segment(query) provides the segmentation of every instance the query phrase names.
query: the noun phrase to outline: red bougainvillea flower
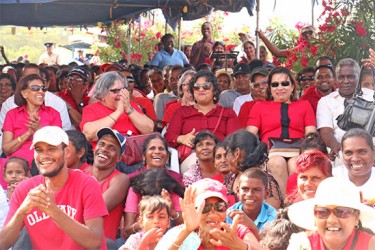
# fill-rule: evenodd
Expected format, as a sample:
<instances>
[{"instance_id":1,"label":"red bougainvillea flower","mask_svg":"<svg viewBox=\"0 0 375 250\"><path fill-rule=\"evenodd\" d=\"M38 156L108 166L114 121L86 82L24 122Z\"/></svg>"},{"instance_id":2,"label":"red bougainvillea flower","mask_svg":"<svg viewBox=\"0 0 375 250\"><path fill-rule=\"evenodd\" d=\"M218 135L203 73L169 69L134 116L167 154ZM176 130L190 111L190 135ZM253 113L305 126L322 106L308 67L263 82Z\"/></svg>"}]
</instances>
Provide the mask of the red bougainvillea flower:
<instances>
[{"instance_id":1,"label":"red bougainvillea flower","mask_svg":"<svg viewBox=\"0 0 375 250\"><path fill-rule=\"evenodd\" d=\"M157 39L160 39L161 37L161 32L157 32L155 36L156 36Z\"/></svg>"},{"instance_id":2,"label":"red bougainvillea flower","mask_svg":"<svg viewBox=\"0 0 375 250\"><path fill-rule=\"evenodd\" d=\"M315 56L317 54L318 48L317 46L311 46L310 49L311 54Z\"/></svg>"},{"instance_id":3,"label":"red bougainvillea flower","mask_svg":"<svg viewBox=\"0 0 375 250\"><path fill-rule=\"evenodd\" d=\"M361 47L362 49L366 49L367 47L367 45L366 44L362 44Z\"/></svg>"},{"instance_id":4,"label":"red bougainvillea flower","mask_svg":"<svg viewBox=\"0 0 375 250\"><path fill-rule=\"evenodd\" d=\"M301 59L301 63L303 67L306 67L308 64L308 59L306 57L302 57Z\"/></svg>"},{"instance_id":5,"label":"red bougainvillea flower","mask_svg":"<svg viewBox=\"0 0 375 250\"><path fill-rule=\"evenodd\" d=\"M295 26L295 28L299 30L300 31L305 25L305 23L301 22L297 22Z\"/></svg>"},{"instance_id":6,"label":"red bougainvillea flower","mask_svg":"<svg viewBox=\"0 0 375 250\"><path fill-rule=\"evenodd\" d=\"M362 36L367 36L367 32L366 28L363 27L363 22L357 22L355 25L355 31L357 35Z\"/></svg>"},{"instance_id":7,"label":"red bougainvillea flower","mask_svg":"<svg viewBox=\"0 0 375 250\"><path fill-rule=\"evenodd\" d=\"M116 48L120 48L121 47L121 43L122 42L118 41L114 44Z\"/></svg>"}]
</instances>

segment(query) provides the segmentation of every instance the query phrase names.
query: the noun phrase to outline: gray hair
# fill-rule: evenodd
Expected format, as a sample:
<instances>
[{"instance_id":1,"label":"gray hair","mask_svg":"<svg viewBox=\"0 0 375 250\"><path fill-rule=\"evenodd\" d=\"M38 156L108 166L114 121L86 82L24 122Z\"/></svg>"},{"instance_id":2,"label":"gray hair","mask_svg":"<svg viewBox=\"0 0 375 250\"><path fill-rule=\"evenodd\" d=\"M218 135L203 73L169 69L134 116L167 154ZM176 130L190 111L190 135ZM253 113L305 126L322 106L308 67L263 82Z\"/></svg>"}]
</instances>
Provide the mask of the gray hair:
<instances>
[{"instance_id":1,"label":"gray hair","mask_svg":"<svg viewBox=\"0 0 375 250\"><path fill-rule=\"evenodd\" d=\"M353 67L354 73L356 77L356 81L357 83L359 82L360 72L360 67L359 65L354 59L350 58L343 58L345 59L341 59L337 64L335 72L336 72L336 77L338 77L338 73L340 70L342 66L346 66L347 65Z\"/></svg>"},{"instance_id":2,"label":"gray hair","mask_svg":"<svg viewBox=\"0 0 375 250\"><path fill-rule=\"evenodd\" d=\"M107 72L100 75L96 82L93 97L97 99L97 100L101 100L108 94L110 89L115 83L115 81L119 80L121 82L122 86L123 87L127 88L128 84L127 80L123 75L119 73L114 71L109 71L111 72Z\"/></svg>"},{"instance_id":3,"label":"gray hair","mask_svg":"<svg viewBox=\"0 0 375 250\"><path fill-rule=\"evenodd\" d=\"M194 75L196 72L195 70L191 69L183 73L181 77L178 82L177 93L178 91L178 97L181 98L182 98L183 94L182 86L184 83L188 83L189 85L190 80ZM190 79L188 80L187 80L188 78ZM190 78L188 77L190 76Z\"/></svg>"}]
</instances>

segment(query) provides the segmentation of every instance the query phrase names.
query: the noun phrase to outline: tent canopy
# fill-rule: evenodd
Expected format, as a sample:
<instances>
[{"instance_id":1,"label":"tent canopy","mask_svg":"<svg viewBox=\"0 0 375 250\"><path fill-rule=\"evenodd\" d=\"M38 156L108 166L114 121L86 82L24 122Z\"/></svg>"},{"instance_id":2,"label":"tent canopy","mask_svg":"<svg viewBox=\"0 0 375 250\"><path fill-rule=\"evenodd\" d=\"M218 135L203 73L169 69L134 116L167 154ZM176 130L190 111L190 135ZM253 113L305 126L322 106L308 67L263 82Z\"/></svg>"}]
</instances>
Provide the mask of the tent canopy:
<instances>
[{"instance_id":1,"label":"tent canopy","mask_svg":"<svg viewBox=\"0 0 375 250\"><path fill-rule=\"evenodd\" d=\"M212 9L233 12L238 12L244 7L246 7L249 15L253 15L252 11L255 4L255 0L0 0L0 25L31 26L35 27L81 25L96 25L97 22L109 22L115 20L133 18L142 13L158 8L162 9L165 19L174 30L180 17L186 20L194 20L208 15Z\"/></svg>"}]
</instances>

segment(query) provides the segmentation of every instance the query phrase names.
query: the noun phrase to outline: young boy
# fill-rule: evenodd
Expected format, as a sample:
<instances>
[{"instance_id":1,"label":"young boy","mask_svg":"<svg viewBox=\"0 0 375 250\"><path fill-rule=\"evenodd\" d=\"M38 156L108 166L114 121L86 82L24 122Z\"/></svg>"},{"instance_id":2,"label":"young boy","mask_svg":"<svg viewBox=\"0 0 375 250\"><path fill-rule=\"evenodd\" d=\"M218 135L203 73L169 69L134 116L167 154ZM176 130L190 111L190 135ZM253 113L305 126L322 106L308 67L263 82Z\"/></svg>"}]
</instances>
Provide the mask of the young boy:
<instances>
[{"instance_id":1,"label":"young boy","mask_svg":"<svg viewBox=\"0 0 375 250\"><path fill-rule=\"evenodd\" d=\"M245 225L254 232L260 230L268 222L275 220L277 216L277 212L275 208L268 204L263 201L269 196L267 175L261 170L256 168L252 168L247 170L243 172L240 178L238 196L240 201L236 203L227 210L227 214L226 221L228 224L232 224L232 220L236 214L240 214L240 219L239 223ZM254 224L256 227L255 229Z\"/></svg>"}]
</instances>

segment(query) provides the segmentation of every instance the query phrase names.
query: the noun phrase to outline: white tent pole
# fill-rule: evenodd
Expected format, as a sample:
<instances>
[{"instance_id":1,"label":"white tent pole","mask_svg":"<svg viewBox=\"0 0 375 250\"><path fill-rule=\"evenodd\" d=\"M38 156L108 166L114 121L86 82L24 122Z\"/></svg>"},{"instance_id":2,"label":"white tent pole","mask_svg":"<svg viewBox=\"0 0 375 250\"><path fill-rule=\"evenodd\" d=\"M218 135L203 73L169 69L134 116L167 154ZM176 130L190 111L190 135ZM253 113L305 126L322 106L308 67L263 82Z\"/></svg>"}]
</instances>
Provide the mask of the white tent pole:
<instances>
[{"instance_id":1,"label":"white tent pole","mask_svg":"<svg viewBox=\"0 0 375 250\"><path fill-rule=\"evenodd\" d=\"M181 50L181 31L182 21L182 17L179 18L178 27L178 50Z\"/></svg>"},{"instance_id":2,"label":"white tent pole","mask_svg":"<svg viewBox=\"0 0 375 250\"><path fill-rule=\"evenodd\" d=\"M129 22L128 35L128 49L127 53L128 59L127 66L130 66L131 62L131 26L132 22L133 21Z\"/></svg>"},{"instance_id":3,"label":"white tent pole","mask_svg":"<svg viewBox=\"0 0 375 250\"><path fill-rule=\"evenodd\" d=\"M256 29L258 32L259 28L259 18L260 4L260 0L257 0L256 3L256 13L257 11L256 18ZM256 51L257 59L260 59L260 49L259 40L259 36L260 35L256 34Z\"/></svg>"},{"instance_id":4,"label":"white tent pole","mask_svg":"<svg viewBox=\"0 0 375 250\"><path fill-rule=\"evenodd\" d=\"M311 24L314 28L314 6L315 0L311 0L311 13L312 21L311 19Z\"/></svg>"}]
</instances>

